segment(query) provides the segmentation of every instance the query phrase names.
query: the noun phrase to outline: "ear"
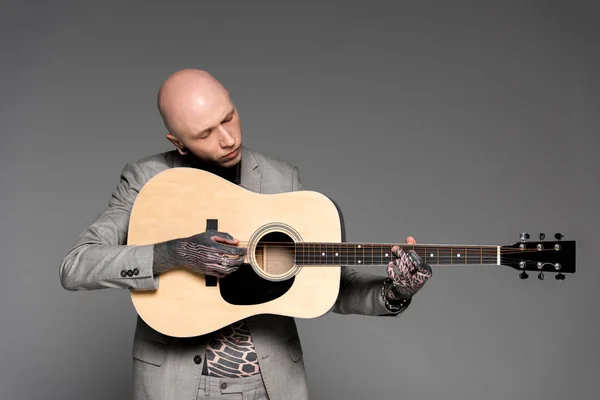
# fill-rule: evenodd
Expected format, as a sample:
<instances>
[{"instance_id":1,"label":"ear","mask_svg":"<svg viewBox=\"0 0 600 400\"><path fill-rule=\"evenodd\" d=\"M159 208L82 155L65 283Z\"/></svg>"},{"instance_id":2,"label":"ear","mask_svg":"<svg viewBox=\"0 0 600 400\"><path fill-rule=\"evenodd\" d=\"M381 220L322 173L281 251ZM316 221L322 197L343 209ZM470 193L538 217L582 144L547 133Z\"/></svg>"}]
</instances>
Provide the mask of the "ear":
<instances>
[{"instance_id":1,"label":"ear","mask_svg":"<svg viewBox=\"0 0 600 400\"><path fill-rule=\"evenodd\" d=\"M181 141L169 132L167 132L165 136L176 148L181 155L186 155L188 152L187 148L184 145Z\"/></svg>"}]
</instances>

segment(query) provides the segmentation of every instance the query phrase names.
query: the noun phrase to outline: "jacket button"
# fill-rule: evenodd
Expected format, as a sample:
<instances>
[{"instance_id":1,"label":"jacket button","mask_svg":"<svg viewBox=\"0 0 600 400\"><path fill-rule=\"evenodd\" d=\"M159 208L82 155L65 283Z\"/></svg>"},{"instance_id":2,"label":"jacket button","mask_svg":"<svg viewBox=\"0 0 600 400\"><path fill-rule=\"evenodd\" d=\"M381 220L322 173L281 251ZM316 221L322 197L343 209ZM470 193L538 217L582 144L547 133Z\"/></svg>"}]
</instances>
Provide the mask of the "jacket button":
<instances>
[{"instance_id":1,"label":"jacket button","mask_svg":"<svg viewBox=\"0 0 600 400\"><path fill-rule=\"evenodd\" d=\"M202 358L198 355L197 354L194 358L194 362L197 364L200 364L202 360Z\"/></svg>"},{"instance_id":2,"label":"jacket button","mask_svg":"<svg viewBox=\"0 0 600 400\"><path fill-rule=\"evenodd\" d=\"M228 383L225 382L221 383L221 387L222 389L226 389L227 388L227 384Z\"/></svg>"},{"instance_id":3,"label":"jacket button","mask_svg":"<svg viewBox=\"0 0 600 400\"><path fill-rule=\"evenodd\" d=\"M129 276L129 277L133 276L133 272L132 270L128 270L127 272L127 276Z\"/></svg>"},{"instance_id":4,"label":"jacket button","mask_svg":"<svg viewBox=\"0 0 600 400\"><path fill-rule=\"evenodd\" d=\"M136 275L140 274L139 273L139 269L138 268L134 268L133 270L133 274Z\"/></svg>"},{"instance_id":5,"label":"jacket button","mask_svg":"<svg viewBox=\"0 0 600 400\"><path fill-rule=\"evenodd\" d=\"M120 274L122 276L120 277L125 277L127 276L127 272L124 270L122 270Z\"/></svg>"}]
</instances>

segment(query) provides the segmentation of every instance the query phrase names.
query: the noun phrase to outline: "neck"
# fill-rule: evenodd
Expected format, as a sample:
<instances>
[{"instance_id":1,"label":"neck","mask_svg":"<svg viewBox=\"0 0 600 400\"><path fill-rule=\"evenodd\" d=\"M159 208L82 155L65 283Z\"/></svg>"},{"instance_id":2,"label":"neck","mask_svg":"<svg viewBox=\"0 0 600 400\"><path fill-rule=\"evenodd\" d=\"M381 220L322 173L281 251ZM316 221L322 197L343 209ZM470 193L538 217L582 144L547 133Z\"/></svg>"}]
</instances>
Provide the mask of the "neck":
<instances>
[{"instance_id":1,"label":"neck","mask_svg":"<svg viewBox=\"0 0 600 400\"><path fill-rule=\"evenodd\" d=\"M464 265L475 264L480 265L485 264L500 265L500 246L460 245L449 245L427 244L416 245L408 244L383 244L361 243L339 243L295 242L296 264L305 266L314 265L386 265L395 259L391 251L393 246L399 246L405 253L413 250L426 262L431 265Z\"/></svg>"},{"instance_id":2,"label":"neck","mask_svg":"<svg viewBox=\"0 0 600 400\"><path fill-rule=\"evenodd\" d=\"M240 179L241 169L241 161L234 165L227 167L207 162L189 153L190 163L194 168L201 169L219 176L225 179L235 183L239 183Z\"/></svg>"}]
</instances>

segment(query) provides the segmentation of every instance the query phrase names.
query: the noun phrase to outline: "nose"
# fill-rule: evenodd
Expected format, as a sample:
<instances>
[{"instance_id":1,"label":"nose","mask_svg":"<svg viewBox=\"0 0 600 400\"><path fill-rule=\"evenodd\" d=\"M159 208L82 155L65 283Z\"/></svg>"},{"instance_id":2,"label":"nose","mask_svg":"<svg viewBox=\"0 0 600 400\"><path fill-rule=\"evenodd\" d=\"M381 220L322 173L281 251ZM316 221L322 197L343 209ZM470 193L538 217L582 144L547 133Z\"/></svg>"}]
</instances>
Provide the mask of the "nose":
<instances>
[{"instance_id":1,"label":"nose","mask_svg":"<svg viewBox=\"0 0 600 400\"><path fill-rule=\"evenodd\" d=\"M229 147L234 145L235 143L235 139L231 133L222 125L219 125L218 128L220 135L220 142L221 146L225 147Z\"/></svg>"}]
</instances>

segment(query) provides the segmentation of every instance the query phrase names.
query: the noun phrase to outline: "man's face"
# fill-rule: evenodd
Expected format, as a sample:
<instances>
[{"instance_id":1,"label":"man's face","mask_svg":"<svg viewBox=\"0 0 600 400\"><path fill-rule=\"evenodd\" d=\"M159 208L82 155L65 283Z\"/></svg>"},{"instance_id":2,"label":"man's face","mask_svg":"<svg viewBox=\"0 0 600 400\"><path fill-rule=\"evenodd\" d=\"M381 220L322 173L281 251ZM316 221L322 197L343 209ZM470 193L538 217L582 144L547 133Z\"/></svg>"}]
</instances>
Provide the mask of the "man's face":
<instances>
[{"instance_id":1,"label":"man's face","mask_svg":"<svg viewBox=\"0 0 600 400\"><path fill-rule=\"evenodd\" d=\"M172 135L167 137L177 146L182 146L186 148L197 157L206 162L223 167L229 167L238 163L241 159L241 150L242 140L240 120L237 110L225 94L199 100L197 104L183 109L175 115L171 124L178 133L176 138Z\"/></svg>"}]
</instances>

